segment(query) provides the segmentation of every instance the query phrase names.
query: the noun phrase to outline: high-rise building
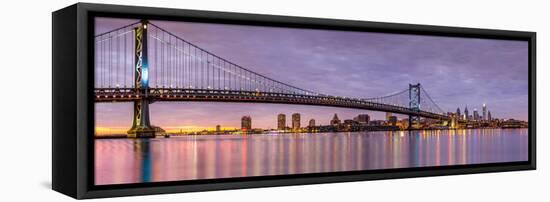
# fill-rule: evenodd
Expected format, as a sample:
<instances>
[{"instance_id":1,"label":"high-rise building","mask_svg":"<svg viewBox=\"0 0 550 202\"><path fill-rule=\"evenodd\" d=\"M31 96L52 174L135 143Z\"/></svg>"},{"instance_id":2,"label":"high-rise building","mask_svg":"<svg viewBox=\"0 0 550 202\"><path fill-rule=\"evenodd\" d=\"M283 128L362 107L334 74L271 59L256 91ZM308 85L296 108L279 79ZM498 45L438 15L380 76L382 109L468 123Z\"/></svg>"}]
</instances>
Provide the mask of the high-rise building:
<instances>
[{"instance_id":1,"label":"high-rise building","mask_svg":"<svg viewBox=\"0 0 550 202\"><path fill-rule=\"evenodd\" d=\"M492 119L491 113L492 112L488 111L487 118L487 120L491 121Z\"/></svg>"},{"instance_id":2,"label":"high-rise building","mask_svg":"<svg viewBox=\"0 0 550 202\"><path fill-rule=\"evenodd\" d=\"M480 120L480 117L478 112L477 109L474 109L473 114L473 119L476 120Z\"/></svg>"},{"instance_id":3,"label":"high-rise building","mask_svg":"<svg viewBox=\"0 0 550 202\"><path fill-rule=\"evenodd\" d=\"M487 107L485 103L484 102L482 109L483 117L482 118L483 120L487 120L488 116L487 118Z\"/></svg>"},{"instance_id":4,"label":"high-rise building","mask_svg":"<svg viewBox=\"0 0 550 202\"><path fill-rule=\"evenodd\" d=\"M292 114L292 129L295 130L299 130L300 128L300 115L299 113L296 113Z\"/></svg>"},{"instance_id":5,"label":"high-rise building","mask_svg":"<svg viewBox=\"0 0 550 202\"><path fill-rule=\"evenodd\" d=\"M249 116L243 116L241 120L241 129L244 131L250 131L252 128L251 117Z\"/></svg>"},{"instance_id":6,"label":"high-rise building","mask_svg":"<svg viewBox=\"0 0 550 202\"><path fill-rule=\"evenodd\" d=\"M354 121L358 122L360 124L368 124L368 123L370 120L370 116L367 114L359 114L358 116L354 118Z\"/></svg>"},{"instance_id":7,"label":"high-rise building","mask_svg":"<svg viewBox=\"0 0 550 202\"><path fill-rule=\"evenodd\" d=\"M460 108L457 108L456 113L456 118L457 116L460 120L461 116L461 113Z\"/></svg>"},{"instance_id":8,"label":"high-rise building","mask_svg":"<svg viewBox=\"0 0 550 202\"><path fill-rule=\"evenodd\" d=\"M309 125L307 126L311 127L315 127L315 119L310 119L309 121Z\"/></svg>"},{"instance_id":9,"label":"high-rise building","mask_svg":"<svg viewBox=\"0 0 550 202\"><path fill-rule=\"evenodd\" d=\"M336 113L335 113L330 123L330 124L334 126L339 126L337 125L341 124L341 122L338 117Z\"/></svg>"},{"instance_id":10,"label":"high-rise building","mask_svg":"<svg viewBox=\"0 0 550 202\"><path fill-rule=\"evenodd\" d=\"M278 120L277 123L277 127L278 125L277 129L280 130L285 130L286 128L286 115L284 114L279 114L277 120Z\"/></svg>"},{"instance_id":11,"label":"high-rise building","mask_svg":"<svg viewBox=\"0 0 550 202\"><path fill-rule=\"evenodd\" d=\"M221 126L220 125L216 125L216 133L219 134L221 133Z\"/></svg>"},{"instance_id":12,"label":"high-rise building","mask_svg":"<svg viewBox=\"0 0 550 202\"><path fill-rule=\"evenodd\" d=\"M464 111L465 119L470 119L470 116L467 106L466 106Z\"/></svg>"}]
</instances>

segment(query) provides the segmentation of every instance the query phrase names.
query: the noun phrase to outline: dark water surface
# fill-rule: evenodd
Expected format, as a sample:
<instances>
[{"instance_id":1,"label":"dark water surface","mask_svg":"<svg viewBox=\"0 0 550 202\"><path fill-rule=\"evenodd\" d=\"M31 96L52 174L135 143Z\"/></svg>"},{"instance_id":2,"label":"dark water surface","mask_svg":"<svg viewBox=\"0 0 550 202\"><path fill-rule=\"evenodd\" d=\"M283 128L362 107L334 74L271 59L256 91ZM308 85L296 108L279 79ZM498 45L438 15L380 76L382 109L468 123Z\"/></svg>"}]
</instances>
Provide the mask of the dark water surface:
<instances>
[{"instance_id":1,"label":"dark water surface","mask_svg":"<svg viewBox=\"0 0 550 202\"><path fill-rule=\"evenodd\" d=\"M95 181L97 185L112 184L169 181L272 175L377 169L428 166L524 161L528 160L528 129L475 129L467 130L372 132L293 134L191 136L149 139L95 139Z\"/></svg>"}]
</instances>

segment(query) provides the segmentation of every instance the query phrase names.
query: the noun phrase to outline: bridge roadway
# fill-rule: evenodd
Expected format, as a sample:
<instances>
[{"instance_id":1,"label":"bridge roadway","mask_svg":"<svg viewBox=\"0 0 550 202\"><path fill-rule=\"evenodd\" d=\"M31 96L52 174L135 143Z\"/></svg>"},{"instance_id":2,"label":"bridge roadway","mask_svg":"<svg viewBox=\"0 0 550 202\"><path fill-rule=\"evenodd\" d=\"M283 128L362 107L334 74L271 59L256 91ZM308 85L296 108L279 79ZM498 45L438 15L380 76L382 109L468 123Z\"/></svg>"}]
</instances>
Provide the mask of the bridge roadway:
<instances>
[{"instance_id":1,"label":"bridge roadway","mask_svg":"<svg viewBox=\"0 0 550 202\"><path fill-rule=\"evenodd\" d=\"M413 110L407 107L380 103L354 98L339 97L326 95L309 95L272 92L243 91L211 89L190 89L168 88L148 88L148 95L139 92L134 88L94 88L95 102L129 102L138 101L144 98L148 98L151 102L180 101L198 101L221 102L234 102L267 103L290 104L308 105L338 107L387 112L443 120L451 120L450 116L420 110L420 111Z\"/></svg>"}]
</instances>

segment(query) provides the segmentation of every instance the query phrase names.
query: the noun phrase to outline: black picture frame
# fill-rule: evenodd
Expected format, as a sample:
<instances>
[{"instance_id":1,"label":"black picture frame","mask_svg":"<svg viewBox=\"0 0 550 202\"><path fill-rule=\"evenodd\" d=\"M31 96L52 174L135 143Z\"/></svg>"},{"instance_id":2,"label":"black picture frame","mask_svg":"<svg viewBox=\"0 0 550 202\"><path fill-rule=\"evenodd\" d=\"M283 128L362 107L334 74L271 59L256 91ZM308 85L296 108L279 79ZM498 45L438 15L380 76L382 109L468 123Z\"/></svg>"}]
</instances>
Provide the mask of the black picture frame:
<instances>
[{"instance_id":1,"label":"black picture frame","mask_svg":"<svg viewBox=\"0 0 550 202\"><path fill-rule=\"evenodd\" d=\"M52 115L52 189L77 199L137 195L173 193L216 190L327 183L417 177L527 170L536 170L536 32L528 32L404 24L310 18L191 10L78 3L52 13ZM529 41L529 143L529 160L524 162L496 163L469 165L443 166L340 172L235 178L131 184L97 186L93 184L94 175L93 162L94 107L93 100L93 55L94 17L103 17L140 18L163 20L255 25L320 29L376 32L478 38L501 39Z\"/></svg>"}]
</instances>

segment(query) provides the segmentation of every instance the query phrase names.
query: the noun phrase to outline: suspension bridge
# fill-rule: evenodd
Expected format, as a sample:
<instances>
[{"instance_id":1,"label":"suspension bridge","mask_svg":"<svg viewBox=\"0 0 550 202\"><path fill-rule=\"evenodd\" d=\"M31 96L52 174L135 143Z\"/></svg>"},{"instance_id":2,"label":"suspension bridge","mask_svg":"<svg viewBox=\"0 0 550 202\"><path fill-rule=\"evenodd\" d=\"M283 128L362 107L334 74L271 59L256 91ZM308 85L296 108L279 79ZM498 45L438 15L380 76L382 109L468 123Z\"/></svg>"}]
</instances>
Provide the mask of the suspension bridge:
<instances>
[{"instance_id":1,"label":"suspension bridge","mask_svg":"<svg viewBox=\"0 0 550 202\"><path fill-rule=\"evenodd\" d=\"M143 20L95 36L95 86L94 90L95 102L134 102L134 114L132 128L128 131L129 137L155 137L155 130L151 125L149 118L149 105L155 102L180 102L191 101L273 103L326 106L359 109L395 113L409 116L409 126L420 122L420 117L442 120L452 120L431 98L421 84L411 84L403 90L386 96L367 98L357 98L329 95L310 90L303 89L265 76L248 69L201 48L150 22Z\"/></svg>"}]
</instances>

